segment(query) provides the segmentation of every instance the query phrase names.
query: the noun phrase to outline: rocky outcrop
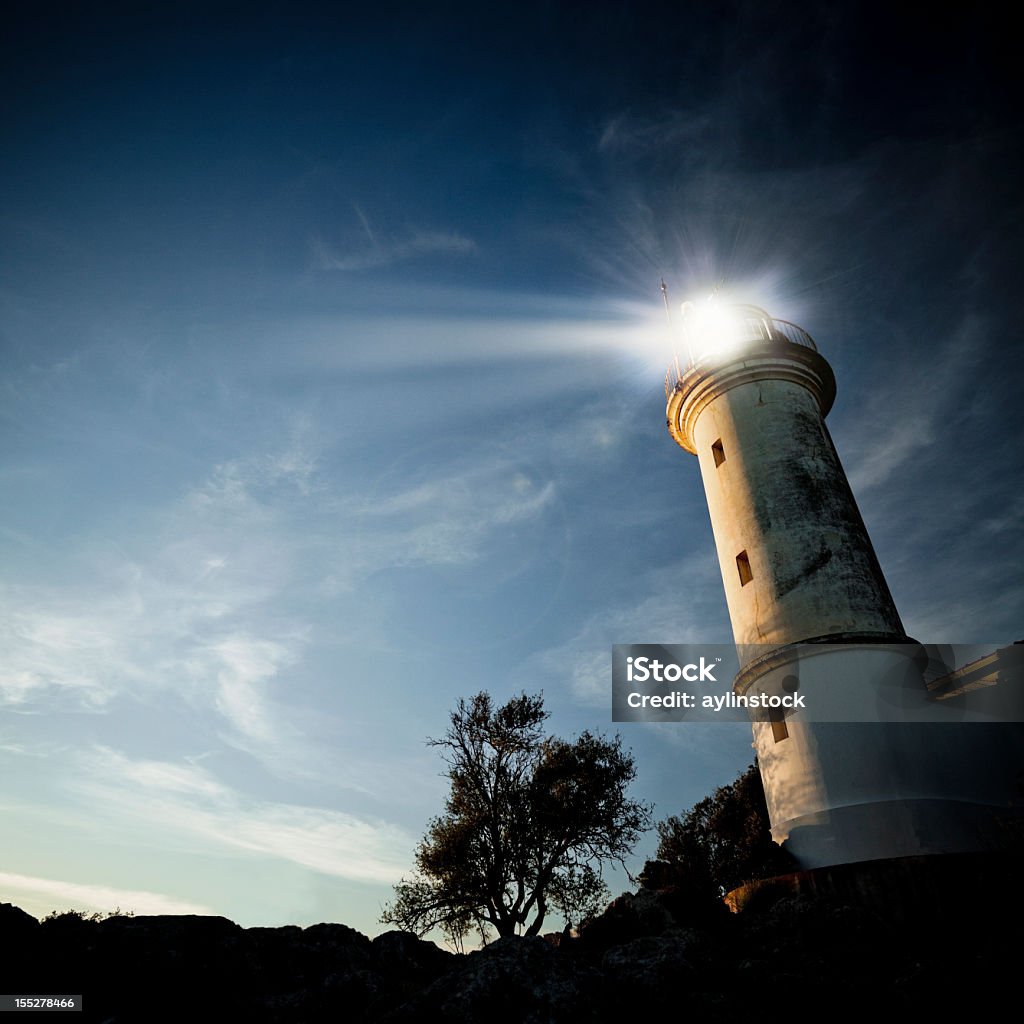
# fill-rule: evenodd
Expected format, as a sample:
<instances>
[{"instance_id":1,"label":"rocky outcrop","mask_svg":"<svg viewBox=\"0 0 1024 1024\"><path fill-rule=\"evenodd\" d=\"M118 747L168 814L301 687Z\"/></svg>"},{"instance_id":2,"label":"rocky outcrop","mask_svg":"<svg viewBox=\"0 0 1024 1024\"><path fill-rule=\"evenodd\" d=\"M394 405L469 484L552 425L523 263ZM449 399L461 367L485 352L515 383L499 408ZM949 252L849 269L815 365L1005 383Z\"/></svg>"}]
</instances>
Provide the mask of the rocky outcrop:
<instances>
[{"instance_id":1,"label":"rocky outcrop","mask_svg":"<svg viewBox=\"0 0 1024 1024\"><path fill-rule=\"evenodd\" d=\"M712 913L668 888L643 890L618 898L577 937L504 938L468 955L455 955L405 932L388 932L371 939L341 924L246 929L217 917L114 917L98 921L69 913L40 923L10 904L0 904L0 944L7 952L0 966L0 992L82 993L86 1019L116 1024L214 1019L303 1024L344 1021L348 1024L411 1024L439 1021L455 1024L504 1021L544 1024L627 1021L649 1014L728 1022L778 1009L791 1018L820 1013L822 1006L878 1005L943 1018L970 1007L981 992L987 1001L1017 996L1017 953L1022 935L1022 916L1006 895L977 902L971 915L908 922L906 916L802 894L752 902L742 914Z\"/></svg>"},{"instance_id":2,"label":"rocky outcrop","mask_svg":"<svg viewBox=\"0 0 1024 1024\"><path fill-rule=\"evenodd\" d=\"M220 1018L272 1022L334 1022L343 1010L347 1021L375 1021L425 988L448 970L456 957L408 933L389 932L372 940L344 924L244 929L225 918L192 916L115 916L97 921L71 912L39 922L13 906L0 904L0 947L29 951L30 955L13 954L0 968L0 991L79 994L84 996L85 1017L114 1024Z\"/></svg>"},{"instance_id":3,"label":"rocky outcrop","mask_svg":"<svg viewBox=\"0 0 1024 1024\"><path fill-rule=\"evenodd\" d=\"M15 944L28 940L34 940L41 926L39 921L19 908L9 903L0 903L0 934L2 934Z\"/></svg>"}]
</instances>

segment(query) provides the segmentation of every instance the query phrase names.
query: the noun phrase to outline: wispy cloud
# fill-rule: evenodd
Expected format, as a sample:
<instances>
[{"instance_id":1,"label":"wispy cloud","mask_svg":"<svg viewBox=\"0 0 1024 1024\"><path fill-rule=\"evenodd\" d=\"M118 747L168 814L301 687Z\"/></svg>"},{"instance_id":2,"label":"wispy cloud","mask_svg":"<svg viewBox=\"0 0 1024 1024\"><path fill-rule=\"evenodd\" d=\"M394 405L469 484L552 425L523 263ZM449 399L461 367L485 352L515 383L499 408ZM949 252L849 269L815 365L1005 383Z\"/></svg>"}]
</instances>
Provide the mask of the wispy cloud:
<instances>
[{"instance_id":1,"label":"wispy cloud","mask_svg":"<svg viewBox=\"0 0 1024 1024\"><path fill-rule=\"evenodd\" d=\"M225 517L244 513L253 518L265 518L289 494L308 495L313 485L319 456L316 449L300 434L279 450L242 456L217 464L207 478L188 492L184 499L186 510L202 515ZM300 430L308 431L308 424Z\"/></svg>"},{"instance_id":2,"label":"wispy cloud","mask_svg":"<svg viewBox=\"0 0 1024 1024\"><path fill-rule=\"evenodd\" d=\"M135 666L125 661L118 631L111 630L109 618L101 610L73 607L73 602L57 602L56 596L25 588L5 587L0 590L0 605L4 610L0 634L6 654L0 669L0 699L6 705L20 705L45 693L54 701L62 704L73 703L85 710L101 707L117 689L108 671L116 666L122 673L133 674Z\"/></svg>"},{"instance_id":3,"label":"wispy cloud","mask_svg":"<svg viewBox=\"0 0 1024 1024\"><path fill-rule=\"evenodd\" d=\"M180 574L161 573L161 566L135 567L135 580L118 579L117 591L110 592L97 580L102 597L85 585L73 593L55 593L49 588L8 587L0 590L0 607L4 608L3 642L6 656L0 671L0 700L10 706L99 712L116 697L130 695L138 697L172 689L191 701L214 693L213 704L233 728L252 738L271 739L271 718L265 705L266 687L283 666L296 658L304 640L299 626L279 628L273 639L239 628L253 597L239 584L217 579L216 559L196 560Z\"/></svg>"},{"instance_id":4,"label":"wispy cloud","mask_svg":"<svg viewBox=\"0 0 1024 1024\"><path fill-rule=\"evenodd\" d=\"M359 546L355 553L359 575L386 567L435 566L469 563L478 558L488 537L497 529L537 519L558 500L554 483L523 471L515 458L500 457L457 468L367 501L359 511L367 528L361 531Z\"/></svg>"},{"instance_id":5,"label":"wispy cloud","mask_svg":"<svg viewBox=\"0 0 1024 1024\"><path fill-rule=\"evenodd\" d=\"M711 113L704 111L693 112L673 110L654 115L641 115L631 112L623 112L609 119L602 130L598 142L598 149L602 151L630 151L638 154L652 149L661 150L666 147L685 142L692 143L701 141L712 121Z\"/></svg>"},{"instance_id":6,"label":"wispy cloud","mask_svg":"<svg viewBox=\"0 0 1024 1024\"><path fill-rule=\"evenodd\" d=\"M263 685L277 675L282 663L292 657L287 647L277 642L256 639L242 635L233 635L210 646L209 651L220 663L221 667L217 670L218 692L216 704L223 715L241 734L256 740L271 740L274 735L274 726L262 692Z\"/></svg>"},{"instance_id":7,"label":"wispy cloud","mask_svg":"<svg viewBox=\"0 0 1024 1024\"><path fill-rule=\"evenodd\" d=\"M357 204L354 208L362 230L359 241L346 248L338 248L329 244L323 238L315 237L310 243L316 267L321 270L356 271L380 268L430 255L464 255L477 251L477 244L470 238L456 231L409 229L400 234L385 237L372 229L368 219Z\"/></svg>"},{"instance_id":8,"label":"wispy cloud","mask_svg":"<svg viewBox=\"0 0 1024 1024\"><path fill-rule=\"evenodd\" d=\"M366 820L338 810L250 799L217 779L207 770L191 762L135 760L109 748L97 747L80 758L80 773L70 785L75 793L87 799L92 812L148 833L168 834L197 848L233 849L290 862L323 874L368 883L394 883L407 868L414 840L403 830L391 824Z\"/></svg>"},{"instance_id":9,"label":"wispy cloud","mask_svg":"<svg viewBox=\"0 0 1024 1024\"><path fill-rule=\"evenodd\" d=\"M964 314L929 360L928 373L922 374L917 366L878 381L872 389L868 413L859 420L863 425L860 435L851 439L854 450L850 459L849 478L855 493L881 486L900 474L914 460L929 460L936 454L929 450L936 437L936 426L964 401L964 391L971 386L969 370L985 351L986 325L979 315L969 312Z\"/></svg>"},{"instance_id":10,"label":"wispy cloud","mask_svg":"<svg viewBox=\"0 0 1024 1024\"><path fill-rule=\"evenodd\" d=\"M142 915L181 914L211 915L215 912L207 906L148 891L124 889L100 884L92 884L36 877L13 873L0 872L0 892L19 906L31 908L36 914L72 909L107 912L117 909Z\"/></svg>"},{"instance_id":11,"label":"wispy cloud","mask_svg":"<svg viewBox=\"0 0 1024 1024\"><path fill-rule=\"evenodd\" d=\"M287 511L303 502L314 484L316 455L306 446L293 444L278 451L222 463L171 508L154 515L136 552L130 553L131 537L118 547L75 552L68 562L78 573L65 583L0 587L0 634L6 655L0 667L0 703L25 709L102 711L120 696L148 701L172 691L187 704L218 712L229 740L269 747L289 742L287 716L281 715L271 687L284 669L298 661L310 634L307 624L274 608L273 600L288 583L289 561L281 525Z\"/></svg>"}]
</instances>

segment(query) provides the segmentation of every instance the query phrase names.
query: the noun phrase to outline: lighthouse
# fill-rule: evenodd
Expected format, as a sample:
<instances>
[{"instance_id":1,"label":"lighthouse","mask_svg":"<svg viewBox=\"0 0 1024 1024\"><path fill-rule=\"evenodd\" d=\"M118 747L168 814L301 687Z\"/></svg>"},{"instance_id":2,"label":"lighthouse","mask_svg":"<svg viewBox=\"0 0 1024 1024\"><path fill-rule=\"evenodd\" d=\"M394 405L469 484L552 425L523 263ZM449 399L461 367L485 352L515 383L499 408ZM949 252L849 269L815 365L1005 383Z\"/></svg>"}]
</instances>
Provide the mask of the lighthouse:
<instances>
[{"instance_id":1,"label":"lighthouse","mask_svg":"<svg viewBox=\"0 0 1024 1024\"><path fill-rule=\"evenodd\" d=\"M805 867L926 854L972 851L991 847L993 809L1009 799L1009 782L996 751L1001 743L1019 743L1019 736L954 724L857 720L857 713L832 719L814 714L815 687L823 691L839 672L856 677L843 696L866 707L883 698L894 678L911 700L927 701L927 658L919 644L908 638L825 421L836 395L835 375L809 333L753 305L730 305L713 298L683 307L684 350L666 376L667 427L674 442L698 459L740 666L733 688L737 694L781 688L805 693L810 710L753 720L753 742L762 776L774 840L787 845Z\"/></svg>"}]
</instances>

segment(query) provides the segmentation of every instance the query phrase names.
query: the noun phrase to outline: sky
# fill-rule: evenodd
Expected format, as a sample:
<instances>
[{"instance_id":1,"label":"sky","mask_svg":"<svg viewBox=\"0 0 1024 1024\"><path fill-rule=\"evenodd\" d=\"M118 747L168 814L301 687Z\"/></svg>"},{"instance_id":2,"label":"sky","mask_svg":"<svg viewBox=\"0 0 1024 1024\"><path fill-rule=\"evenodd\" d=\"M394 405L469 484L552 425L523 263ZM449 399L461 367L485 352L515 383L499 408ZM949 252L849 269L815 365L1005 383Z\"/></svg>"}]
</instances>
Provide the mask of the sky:
<instances>
[{"instance_id":1,"label":"sky","mask_svg":"<svg viewBox=\"0 0 1024 1024\"><path fill-rule=\"evenodd\" d=\"M809 330L839 379L829 425L908 633L928 642L1003 644L1022 638L1021 190L1021 127L1008 30L993 7L930 20L871 4L455 4L315 5L19 3L4 16L0 234L0 897L40 916L54 909L221 914L246 926L341 921L370 934L447 789L434 738L460 697L543 692L552 733L615 732L610 713L612 643L729 642L731 634L698 467L665 432L663 378L673 345L658 283L664 277L674 304L724 287ZM745 725L633 723L617 727L638 764L633 793L664 819L733 779L753 758ZM635 873L657 845L650 832L626 866Z\"/></svg>"}]
</instances>

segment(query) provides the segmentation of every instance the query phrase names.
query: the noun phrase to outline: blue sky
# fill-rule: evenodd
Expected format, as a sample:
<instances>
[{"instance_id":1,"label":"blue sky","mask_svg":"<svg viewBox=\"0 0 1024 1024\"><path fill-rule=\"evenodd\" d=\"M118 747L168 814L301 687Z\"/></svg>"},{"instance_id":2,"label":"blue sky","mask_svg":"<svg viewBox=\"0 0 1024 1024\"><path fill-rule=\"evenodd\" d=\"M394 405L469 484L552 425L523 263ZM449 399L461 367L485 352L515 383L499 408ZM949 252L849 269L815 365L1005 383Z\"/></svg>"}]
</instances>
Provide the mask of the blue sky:
<instances>
[{"instance_id":1,"label":"blue sky","mask_svg":"<svg viewBox=\"0 0 1024 1024\"><path fill-rule=\"evenodd\" d=\"M449 6L178 5L17 4L4 44L0 425L0 897L40 914L62 907L225 914L245 925L343 921L368 933L446 791L437 754L426 747L459 696L544 691L556 733L610 730L610 644L730 640L729 627L697 465L666 436L662 379L671 350L658 285L663 274L677 302L726 281L732 293L806 327L835 369L840 389L829 423L908 632L926 641L999 644L1021 638L1020 121L1009 99L1011 67L994 14L933 26L860 3L792 17L786 5L736 3L688 12L675 5ZM744 726L623 726L639 767L635 791L664 818L733 778L752 756ZM638 849L634 869L655 849L653 834Z\"/></svg>"}]
</instances>

